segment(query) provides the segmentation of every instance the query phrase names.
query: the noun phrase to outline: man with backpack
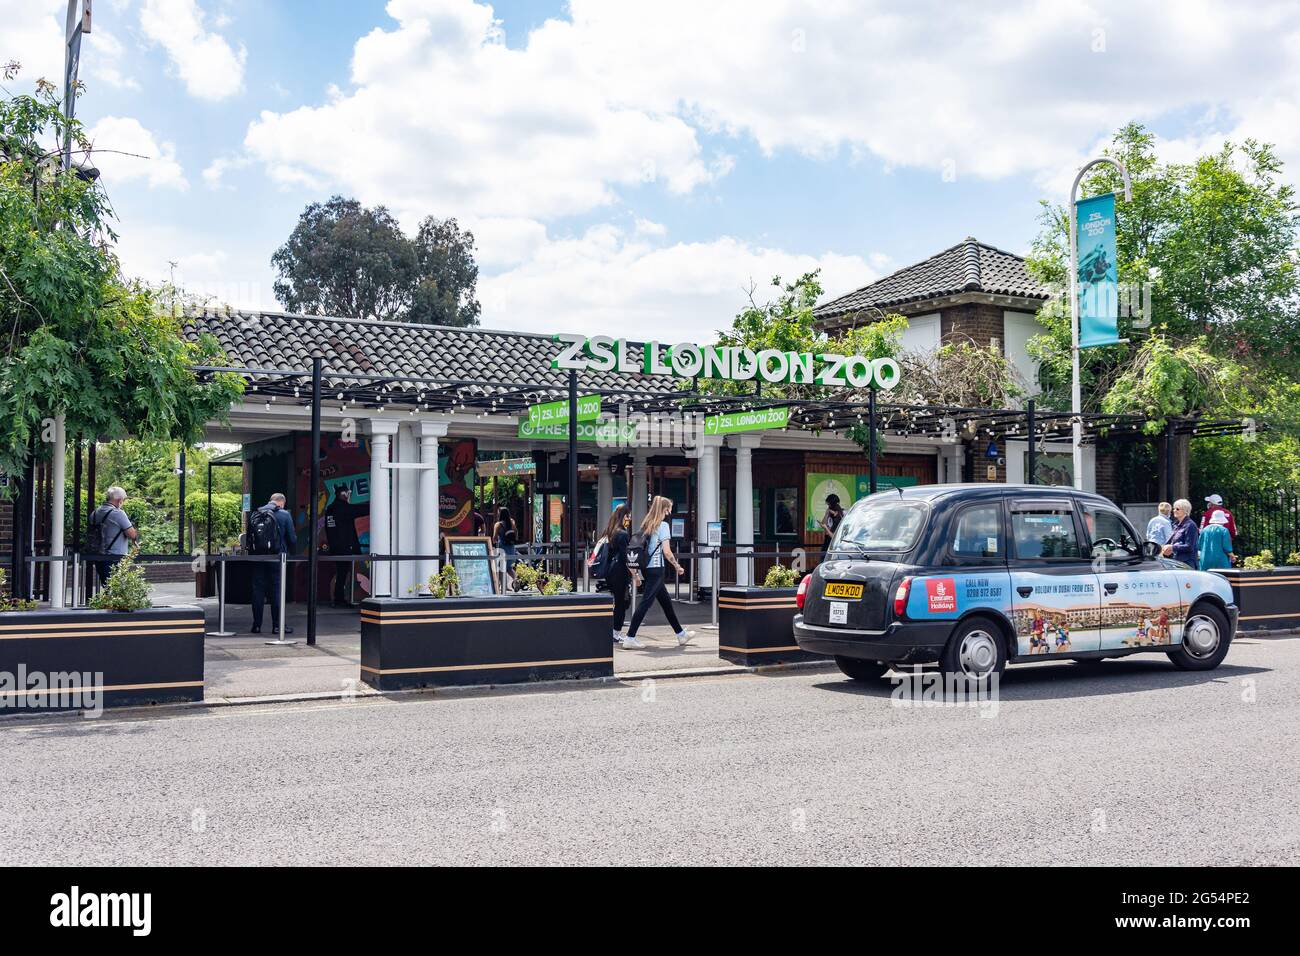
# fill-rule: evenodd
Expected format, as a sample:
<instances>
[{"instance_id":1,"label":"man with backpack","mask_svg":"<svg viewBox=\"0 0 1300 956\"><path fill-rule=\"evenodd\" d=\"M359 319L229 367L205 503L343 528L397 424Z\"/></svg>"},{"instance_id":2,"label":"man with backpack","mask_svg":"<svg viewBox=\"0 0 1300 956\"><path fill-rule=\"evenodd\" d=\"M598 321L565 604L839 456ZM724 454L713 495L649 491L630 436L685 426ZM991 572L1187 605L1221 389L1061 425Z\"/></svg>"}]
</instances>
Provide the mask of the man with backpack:
<instances>
[{"instance_id":1,"label":"man with backpack","mask_svg":"<svg viewBox=\"0 0 1300 956\"><path fill-rule=\"evenodd\" d=\"M130 542L138 539L138 532L123 509L127 494L121 487L113 486L107 490L105 501L89 516L87 528L86 554L100 556L93 562L100 585L105 584L113 569L127 553Z\"/></svg>"},{"instance_id":2,"label":"man with backpack","mask_svg":"<svg viewBox=\"0 0 1300 956\"><path fill-rule=\"evenodd\" d=\"M296 547L296 536L291 515L285 508L286 498L281 492L271 495L268 504L250 514L248 521L247 546L249 553L256 555L292 554ZM280 568L277 562L259 561L252 563L252 625L250 633L261 633L264 604L270 600L273 631L279 633L281 624L279 619L280 585ZM292 628L286 625L283 630L284 634L292 633Z\"/></svg>"}]
</instances>

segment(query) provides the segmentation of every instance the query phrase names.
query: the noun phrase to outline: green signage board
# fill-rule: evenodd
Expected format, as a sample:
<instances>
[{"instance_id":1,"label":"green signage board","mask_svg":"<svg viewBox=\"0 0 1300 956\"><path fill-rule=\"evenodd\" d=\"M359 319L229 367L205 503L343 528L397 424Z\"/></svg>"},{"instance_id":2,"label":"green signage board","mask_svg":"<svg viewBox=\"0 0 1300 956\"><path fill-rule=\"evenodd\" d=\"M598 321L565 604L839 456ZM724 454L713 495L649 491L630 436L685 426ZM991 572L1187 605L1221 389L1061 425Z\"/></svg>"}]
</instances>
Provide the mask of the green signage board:
<instances>
[{"instance_id":1,"label":"green signage board","mask_svg":"<svg viewBox=\"0 0 1300 956\"><path fill-rule=\"evenodd\" d=\"M789 407L774 407L765 409L724 413L707 417L705 421L705 435L720 435L764 429L783 428L788 424Z\"/></svg>"},{"instance_id":2,"label":"green signage board","mask_svg":"<svg viewBox=\"0 0 1300 956\"><path fill-rule=\"evenodd\" d=\"M528 409L527 419L534 428L558 424L567 424L569 416L569 402L565 400L531 405ZM577 401L579 422L593 421L601 415L601 398L598 394L592 396L580 396Z\"/></svg>"},{"instance_id":3,"label":"green signage board","mask_svg":"<svg viewBox=\"0 0 1300 956\"><path fill-rule=\"evenodd\" d=\"M615 419L608 420L579 422L576 436L580 442L602 441L611 446L620 442L624 444L635 444L637 429L635 422L625 422L621 424ZM533 439L555 441L567 441L569 433L567 419L564 423L535 426L522 416L518 421L517 437L524 439Z\"/></svg>"},{"instance_id":4,"label":"green signage board","mask_svg":"<svg viewBox=\"0 0 1300 956\"><path fill-rule=\"evenodd\" d=\"M870 474L857 474L809 472L806 476L806 516L805 531L818 532L823 530L821 522L826 510L825 497L833 493L839 498L841 506L847 510L856 500L870 495ZM918 484L918 479L912 476L893 476L877 475L877 489L882 490L894 487L906 487Z\"/></svg>"}]
</instances>

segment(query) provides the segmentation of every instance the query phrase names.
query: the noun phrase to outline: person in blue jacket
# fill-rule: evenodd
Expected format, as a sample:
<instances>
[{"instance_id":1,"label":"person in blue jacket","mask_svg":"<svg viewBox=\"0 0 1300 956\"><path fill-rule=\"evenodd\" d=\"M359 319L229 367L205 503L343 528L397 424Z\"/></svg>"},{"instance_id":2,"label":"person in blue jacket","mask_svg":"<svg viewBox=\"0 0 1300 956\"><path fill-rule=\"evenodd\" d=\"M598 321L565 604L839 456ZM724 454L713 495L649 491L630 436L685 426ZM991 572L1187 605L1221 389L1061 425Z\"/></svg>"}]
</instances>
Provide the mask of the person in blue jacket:
<instances>
[{"instance_id":1,"label":"person in blue jacket","mask_svg":"<svg viewBox=\"0 0 1300 956\"><path fill-rule=\"evenodd\" d=\"M1203 571L1219 568L1228 568L1232 566L1233 556L1233 544L1226 514L1222 511L1215 511L1211 516L1205 528L1199 531L1199 569Z\"/></svg>"},{"instance_id":2,"label":"person in blue jacket","mask_svg":"<svg viewBox=\"0 0 1300 956\"><path fill-rule=\"evenodd\" d=\"M1178 499L1173 506L1174 528L1169 540L1162 548L1162 554L1184 563L1194 568L1198 566L1198 529L1196 524L1191 518L1191 505L1187 499Z\"/></svg>"}]
</instances>

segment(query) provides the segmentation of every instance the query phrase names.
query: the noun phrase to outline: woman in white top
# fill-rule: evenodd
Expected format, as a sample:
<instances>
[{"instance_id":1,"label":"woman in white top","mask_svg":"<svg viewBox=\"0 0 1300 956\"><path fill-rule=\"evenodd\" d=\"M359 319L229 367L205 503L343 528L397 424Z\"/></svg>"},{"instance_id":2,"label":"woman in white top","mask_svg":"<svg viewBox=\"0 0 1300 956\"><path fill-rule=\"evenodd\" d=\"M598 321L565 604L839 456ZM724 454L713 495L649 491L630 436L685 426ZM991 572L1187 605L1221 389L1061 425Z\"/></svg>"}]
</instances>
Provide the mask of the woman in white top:
<instances>
[{"instance_id":1,"label":"woman in white top","mask_svg":"<svg viewBox=\"0 0 1300 956\"><path fill-rule=\"evenodd\" d=\"M674 504L666 497L656 496L652 501L648 512L641 526L645 548L649 556L644 587L623 644L624 648L640 648L645 646L636 639L637 632L652 603L657 600L669 624L675 632L679 646L685 646L695 634L683 629L678 620L665 584L665 562L675 568L678 575L684 573L671 548L670 531L667 519Z\"/></svg>"}]
</instances>

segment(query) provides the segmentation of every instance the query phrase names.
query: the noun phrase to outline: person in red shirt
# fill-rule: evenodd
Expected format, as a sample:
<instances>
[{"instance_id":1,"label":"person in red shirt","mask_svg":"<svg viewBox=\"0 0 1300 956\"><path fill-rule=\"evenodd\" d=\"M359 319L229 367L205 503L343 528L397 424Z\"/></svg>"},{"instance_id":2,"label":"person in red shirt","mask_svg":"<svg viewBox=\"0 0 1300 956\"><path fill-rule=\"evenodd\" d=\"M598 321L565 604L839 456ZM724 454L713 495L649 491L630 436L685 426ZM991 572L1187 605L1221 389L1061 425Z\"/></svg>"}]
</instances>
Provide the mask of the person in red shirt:
<instances>
[{"instance_id":1,"label":"person in red shirt","mask_svg":"<svg viewBox=\"0 0 1300 956\"><path fill-rule=\"evenodd\" d=\"M1228 532L1235 539L1237 535L1235 521L1230 511L1224 506L1222 497L1216 493L1205 498L1207 508L1202 517L1200 524L1202 529L1208 525L1215 512L1221 512L1226 516Z\"/></svg>"}]
</instances>

